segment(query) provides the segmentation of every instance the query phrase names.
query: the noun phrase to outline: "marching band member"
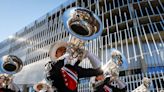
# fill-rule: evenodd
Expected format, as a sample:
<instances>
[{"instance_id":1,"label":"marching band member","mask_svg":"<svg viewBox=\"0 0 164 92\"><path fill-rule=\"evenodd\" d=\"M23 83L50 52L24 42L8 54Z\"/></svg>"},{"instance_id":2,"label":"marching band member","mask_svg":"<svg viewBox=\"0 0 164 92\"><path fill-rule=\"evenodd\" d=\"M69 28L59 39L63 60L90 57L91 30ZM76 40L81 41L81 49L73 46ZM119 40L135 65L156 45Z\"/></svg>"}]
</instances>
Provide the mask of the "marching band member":
<instances>
[{"instance_id":1,"label":"marching band member","mask_svg":"<svg viewBox=\"0 0 164 92\"><path fill-rule=\"evenodd\" d=\"M118 76L119 78L119 72L120 68L124 68L125 69L127 68L127 64L125 63L127 63L126 59L122 53L121 55L121 52L113 48L110 50L110 54L109 56L110 58L108 62L103 66L102 65L102 69L104 72L105 73L96 77L94 82L93 82L95 85L95 92L125 92L126 90L126 84L120 80L119 80ZM112 83L112 82L116 82L118 85L118 87L113 86Z\"/></svg>"},{"instance_id":2,"label":"marching band member","mask_svg":"<svg viewBox=\"0 0 164 92\"><path fill-rule=\"evenodd\" d=\"M45 65L45 72L47 80L48 80L52 83L52 87L56 87L57 88L57 92L77 92L78 80L80 78L86 77L97 76L103 74L103 72L100 67L101 66L100 61L96 56L89 52L84 50L81 50L85 56L83 57L87 57L89 58L91 63L93 67L94 68L83 68L77 65L81 62L81 58L77 58L79 59L77 61L73 60L72 61L68 60L68 57L64 57L65 52L66 54L66 49L68 45L68 43L64 42L56 42L51 48L49 54L51 58L54 61L51 61ZM56 59L56 63L55 61Z\"/></svg>"},{"instance_id":3,"label":"marching band member","mask_svg":"<svg viewBox=\"0 0 164 92\"><path fill-rule=\"evenodd\" d=\"M0 92L20 92L19 88L18 87L14 82L13 84L13 78L7 76L9 75L6 74L0 74Z\"/></svg>"}]
</instances>

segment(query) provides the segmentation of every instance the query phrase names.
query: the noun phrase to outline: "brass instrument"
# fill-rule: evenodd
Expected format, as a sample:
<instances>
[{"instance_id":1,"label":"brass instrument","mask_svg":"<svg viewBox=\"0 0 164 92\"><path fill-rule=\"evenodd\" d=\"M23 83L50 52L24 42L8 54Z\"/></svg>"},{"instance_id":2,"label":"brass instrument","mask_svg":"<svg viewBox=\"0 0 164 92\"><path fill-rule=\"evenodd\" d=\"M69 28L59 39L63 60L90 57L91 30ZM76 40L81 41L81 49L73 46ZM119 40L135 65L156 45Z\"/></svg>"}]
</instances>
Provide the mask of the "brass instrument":
<instances>
[{"instance_id":1,"label":"brass instrument","mask_svg":"<svg viewBox=\"0 0 164 92\"><path fill-rule=\"evenodd\" d=\"M102 29L102 25L101 21L98 16L97 16L92 12L89 10L85 8L79 7L73 7L75 8L71 8L65 11L62 17L63 23L66 29L66 31L67 31L73 36L70 36L69 40L69 44L67 50L68 53L72 55L70 56L73 58L82 57L84 53L79 49L82 48L84 45L85 41L90 40L92 40L96 38L101 35L103 31Z\"/></svg>"},{"instance_id":2,"label":"brass instrument","mask_svg":"<svg viewBox=\"0 0 164 92\"><path fill-rule=\"evenodd\" d=\"M78 57L82 57L84 53L83 52L81 49L84 45L84 41L91 40L96 38L101 35L103 31L102 28L102 24L99 18L93 13L89 10L81 7L73 7L75 8L71 8L65 11L62 17L62 20L67 32L68 31L71 34L68 42L64 42L64 41L57 42L53 45L51 47L49 53L51 60L56 61L57 61L56 54L56 50L60 47L67 47L65 56L70 56L71 61L72 61L78 58Z\"/></svg>"},{"instance_id":3,"label":"brass instrument","mask_svg":"<svg viewBox=\"0 0 164 92\"><path fill-rule=\"evenodd\" d=\"M11 82L12 78L10 75L6 74L0 74L0 78L3 79L2 87L7 87L7 85Z\"/></svg>"},{"instance_id":4,"label":"brass instrument","mask_svg":"<svg viewBox=\"0 0 164 92\"><path fill-rule=\"evenodd\" d=\"M23 65L23 63L21 59L14 55L6 55L2 57L2 63L1 64L2 70L4 73L11 74L11 75L16 73L20 71L22 69Z\"/></svg>"},{"instance_id":5,"label":"brass instrument","mask_svg":"<svg viewBox=\"0 0 164 92\"><path fill-rule=\"evenodd\" d=\"M41 91L46 92L50 87L48 84L41 82L38 83L33 86L33 87L35 91L40 92Z\"/></svg>"},{"instance_id":6,"label":"brass instrument","mask_svg":"<svg viewBox=\"0 0 164 92\"><path fill-rule=\"evenodd\" d=\"M111 74L113 76L114 76L118 77L119 75L120 68L121 69L126 70L128 67L128 63L124 55L121 54L121 52L113 48L110 50L110 55L109 56L110 58L108 62L103 66L102 67L102 68L105 74L106 73Z\"/></svg>"},{"instance_id":7,"label":"brass instrument","mask_svg":"<svg viewBox=\"0 0 164 92\"><path fill-rule=\"evenodd\" d=\"M101 35L102 33L102 24L99 18L93 13L89 10L85 8L79 7L73 7L75 8L71 8L65 11L62 18L63 22L64 25L68 32L74 36L82 40L89 40L94 39Z\"/></svg>"},{"instance_id":8,"label":"brass instrument","mask_svg":"<svg viewBox=\"0 0 164 92\"><path fill-rule=\"evenodd\" d=\"M5 77L4 78L3 86L5 87L11 83L13 78L13 74L17 73L18 72L22 69L23 65L22 60L16 56L14 55L6 55L2 57L1 67L2 71L1 77Z\"/></svg>"}]
</instances>

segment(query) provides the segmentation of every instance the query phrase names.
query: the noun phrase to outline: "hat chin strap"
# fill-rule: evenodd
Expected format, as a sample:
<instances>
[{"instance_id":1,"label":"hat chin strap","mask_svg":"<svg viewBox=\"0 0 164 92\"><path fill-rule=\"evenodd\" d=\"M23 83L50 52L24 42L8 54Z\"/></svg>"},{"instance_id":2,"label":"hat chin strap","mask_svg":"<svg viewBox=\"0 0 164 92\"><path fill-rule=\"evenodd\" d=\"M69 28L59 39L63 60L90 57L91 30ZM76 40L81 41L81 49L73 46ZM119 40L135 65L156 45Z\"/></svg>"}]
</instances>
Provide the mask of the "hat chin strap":
<instances>
[{"instance_id":1,"label":"hat chin strap","mask_svg":"<svg viewBox=\"0 0 164 92\"><path fill-rule=\"evenodd\" d=\"M73 65L75 65L76 61L77 63L77 58L73 58L73 59L70 58L70 54L68 53L63 54L65 55L60 56L57 60L57 61L65 59L64 61L64 65L68 64Z\"/></svg>"}]
</instances>

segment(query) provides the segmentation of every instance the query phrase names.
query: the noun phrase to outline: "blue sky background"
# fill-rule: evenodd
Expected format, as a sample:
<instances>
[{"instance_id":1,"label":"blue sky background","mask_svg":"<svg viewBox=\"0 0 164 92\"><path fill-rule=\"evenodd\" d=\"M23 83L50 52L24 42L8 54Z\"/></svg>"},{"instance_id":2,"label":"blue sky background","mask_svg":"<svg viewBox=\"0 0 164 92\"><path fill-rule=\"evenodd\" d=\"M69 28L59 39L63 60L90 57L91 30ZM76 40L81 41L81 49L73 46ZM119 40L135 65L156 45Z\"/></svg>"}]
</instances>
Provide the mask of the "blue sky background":
<instances>
[{"instance_id":1,"label":"blue sky background","mask_svg":"<svg viewBox=\"0 0 164 92\"><path fill-rule=\"evenodd\" d=\"M69 1L67 0L0 0L0 42L4 40L9 36L13 34L26 26L33 22L37 19L46 14L46 13L51 11L62 4L64 2Z\"/></svg>"}]
</instances>

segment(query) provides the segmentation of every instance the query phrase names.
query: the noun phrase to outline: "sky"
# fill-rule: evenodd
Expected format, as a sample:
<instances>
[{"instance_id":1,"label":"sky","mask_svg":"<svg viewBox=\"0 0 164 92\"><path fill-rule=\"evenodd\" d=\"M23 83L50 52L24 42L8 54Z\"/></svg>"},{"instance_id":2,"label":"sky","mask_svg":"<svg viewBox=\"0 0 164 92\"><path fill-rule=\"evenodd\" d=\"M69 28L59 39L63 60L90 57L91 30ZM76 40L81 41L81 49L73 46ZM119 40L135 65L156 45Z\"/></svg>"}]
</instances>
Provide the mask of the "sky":
<instances>
[{"instance_id":1,"label":"sky","mask_svg":"<svg viewBox=\"0 0 164 92\"><path fill-rule=\"evenodd\" d=\"M57 7L59 6L64 2L69 1L67 0L0 0L0 42L6 39L13 34L23 28L36 20L47 13L53 10Z\"/></svg>"}]
</instances>

